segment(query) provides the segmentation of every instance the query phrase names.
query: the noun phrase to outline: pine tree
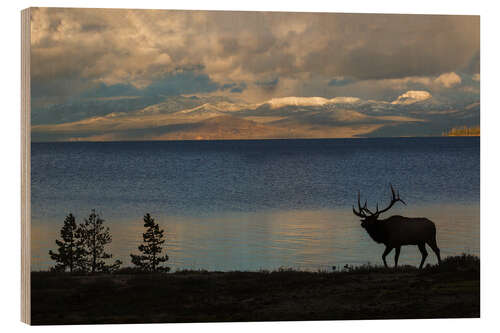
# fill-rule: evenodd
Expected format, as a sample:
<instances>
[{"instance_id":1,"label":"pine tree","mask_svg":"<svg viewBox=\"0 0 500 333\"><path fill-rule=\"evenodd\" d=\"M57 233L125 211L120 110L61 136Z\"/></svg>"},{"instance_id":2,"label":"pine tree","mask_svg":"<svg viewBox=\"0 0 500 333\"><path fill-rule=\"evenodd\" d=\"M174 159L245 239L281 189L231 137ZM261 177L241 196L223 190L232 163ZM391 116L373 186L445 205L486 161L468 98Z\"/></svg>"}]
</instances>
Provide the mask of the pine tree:
<instances>
[{"instance_id":1,"label":"pine tree","mask_svg":"<svg viewBox=\"0 0 500 333\"><path fill-rule=\"evenodd\" d=\"M119 268L121 261L117 260L111 265L106 265L105 259L113 258L111 254L105 252L105 246L110 243L111 243L112 239L109 228L103 226L104 221L93 209L88 218L84 220L84 223L80 225L77 232L84 240L84 247L86 260L85 265L85 270L92 273L99 272L109 272Z\"/></svg>"},{"instance_id":2,"label":"pine tree","mask_svg":"<svg viewBox=\"0 0 500 333\"><path fill-rule=\"evenodd\" d=\"M71 272L81 268L84 257L84 251L82 247L82 243L83 241L80 234L78 233L78 229L75 221L75 217L71 213L65 217L63 228L62 226L60 233L61 240L57 240L55 241L58 247L57 252L49 251L50 258L57 262L56 263L52 270L61 271L66 271L67 268Z\"/></svg>"},{"instance_id":3,"label":"pine tree","mask_svg":"<svg viewBox=\"0 0 500 333\"><path fill-rule=\"evenodd\" d=\"M144 217L144 227L148 229L143 234L143 243L138 248L142 254L138 255L131 254L132 262L134 265L138 266L140 270L155 272L161 271L168 272L170 267L161 267L160 264L168 260L168 255L161 256L162 249L161 245L165 242L164 235L164 230L159 228L159 225L155 223L155 221L148 212Z\"/></svg>"}]
</instances>

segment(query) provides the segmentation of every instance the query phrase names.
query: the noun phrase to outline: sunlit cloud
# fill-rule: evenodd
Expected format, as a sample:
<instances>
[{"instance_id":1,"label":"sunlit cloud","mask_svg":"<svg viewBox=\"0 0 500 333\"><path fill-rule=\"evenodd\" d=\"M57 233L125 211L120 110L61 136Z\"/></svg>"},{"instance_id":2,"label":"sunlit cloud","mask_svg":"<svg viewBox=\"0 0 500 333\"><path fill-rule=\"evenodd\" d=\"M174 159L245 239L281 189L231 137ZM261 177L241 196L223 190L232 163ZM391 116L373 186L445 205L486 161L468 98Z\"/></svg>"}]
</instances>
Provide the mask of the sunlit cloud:
<instances>
[{"instance_id":1,"label":"sunlit cloud","mask_svg":"<svg viewBox=\"0 0 500 333\"><path fill-rule=\"evenodd\" d=\"M445 73L441 75L435 79L435 82L442 85L447 88L460 84L462 81L460 76L453 72L449 72L451 73Z\"/></svg>"}]
</instances>

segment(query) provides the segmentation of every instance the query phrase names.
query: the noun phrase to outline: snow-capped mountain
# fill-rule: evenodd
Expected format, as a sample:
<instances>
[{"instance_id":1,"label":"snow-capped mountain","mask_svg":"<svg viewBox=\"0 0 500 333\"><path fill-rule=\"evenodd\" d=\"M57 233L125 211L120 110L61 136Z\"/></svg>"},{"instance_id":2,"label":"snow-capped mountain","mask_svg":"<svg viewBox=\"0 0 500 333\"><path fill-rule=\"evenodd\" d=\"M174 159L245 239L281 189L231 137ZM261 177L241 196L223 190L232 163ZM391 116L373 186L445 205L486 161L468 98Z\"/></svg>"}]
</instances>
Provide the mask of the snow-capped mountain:
<instances>
[{"instance_id":1,"label":"snow-capped mountain","mask_svg":"<svg viewBox=\"0 0 500 333\"><path fill-rule=\"evenodd\" d=\"M470 126L479 124L480 102L452 105L438 101L427 91L408 91L389 101L363 100L356 97L336 97L331 99L320 97L298 97L294 96L275 98L259 103L247 103L217 96L178 96L164 98L160 100L147 98L84 101L49 107L44 112L57 112L63 120L59 124L43 125L43 116L35 119L32 126L34 140L68 140L66 132L92 140L143 139L163 138L161 139L231 138L322 137L338 137L382 135L438 135L447 128L466 125ZM130 134L131 130L135 131L136 138Z\"/></svg>"}]
</instances>

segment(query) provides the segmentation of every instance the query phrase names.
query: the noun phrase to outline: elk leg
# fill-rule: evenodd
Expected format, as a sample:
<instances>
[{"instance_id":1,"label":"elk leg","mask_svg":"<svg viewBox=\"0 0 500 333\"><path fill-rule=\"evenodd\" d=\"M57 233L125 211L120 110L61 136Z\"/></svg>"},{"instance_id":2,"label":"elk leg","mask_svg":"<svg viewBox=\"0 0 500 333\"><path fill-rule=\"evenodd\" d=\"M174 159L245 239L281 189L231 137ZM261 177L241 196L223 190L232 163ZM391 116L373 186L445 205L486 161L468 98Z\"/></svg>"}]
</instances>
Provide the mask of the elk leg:
<instances>
[{"instance_id":1,"label":"elk leg","mask_svg":"<svg viewBox=\"0 0 500 333\"><path fill-rule=\"evenodd\" d=\"M428 255L428 253L425 247L425 243L420 243L422 244L418 244L418 247L422 255L421 263L420 264L419 269L423 269L422 268L426 259Z\"/></svg>"},{"instance_id":2,"label":"elk leg","mask_svg":"<svg viewBox=\"0 0 500 333\"><path fill-rule=\"evenodd\" d=\"M435 239L434 239L428 243L428 244L436 255L438 260L438 264L441 264L440 250L437 245Z\"/></svg>"},{"instance_id":3,"label":"elk leg","mask_svg":"<svg viewBox=\"0 0 500 333\"><path fill-rule=\"evenodd\" d=\"M399 246L395 248L395 268L397 268L399 256L400 254L401 246Z\"/></svg>"},{"instance_id":4,"label":"elk leg","mask_svg":"<svg viewBox=\"0 0 500 333\"><path fill-rule=\"evenodd\" d=\"M386 248L382 256L383 261L386 268L388 268L388 266L386 260L386 256L391 252L393 248L388 246L386 246Z\"/></svg>"}]
</instances>

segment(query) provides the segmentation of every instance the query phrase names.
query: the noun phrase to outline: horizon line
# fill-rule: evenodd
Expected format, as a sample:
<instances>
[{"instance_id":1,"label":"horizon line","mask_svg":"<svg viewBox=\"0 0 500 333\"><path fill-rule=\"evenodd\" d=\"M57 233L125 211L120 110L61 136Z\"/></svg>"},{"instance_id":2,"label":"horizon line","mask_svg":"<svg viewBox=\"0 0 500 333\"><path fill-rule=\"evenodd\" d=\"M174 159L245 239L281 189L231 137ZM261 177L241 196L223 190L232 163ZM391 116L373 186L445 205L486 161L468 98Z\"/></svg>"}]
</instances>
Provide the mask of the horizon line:
<instances>
[{"instance_id":1,"label":"horizon line","mask_svg":"<svg viewBox=\"0 0 500 333\"><path fill-rule=\"evenodd\" d=\"M480 137L480 135L454 135L450 136L442 135L431 135L427 136L388 136L366 137L347 137L327 138L329 137L321 138L267 138L255 139L251 138L245 139L202 139L198 140L194 139L186 139L154 140L155 139L147 140L114 140L104 141L82 140L51 141L31 141L31 143L126 143L149 142L203 142L226 141L275 141L296 140L294 141L303 140L355 140L378 139L406 139L429 138L449 138Z\"/></svg>"}]
</instances>

